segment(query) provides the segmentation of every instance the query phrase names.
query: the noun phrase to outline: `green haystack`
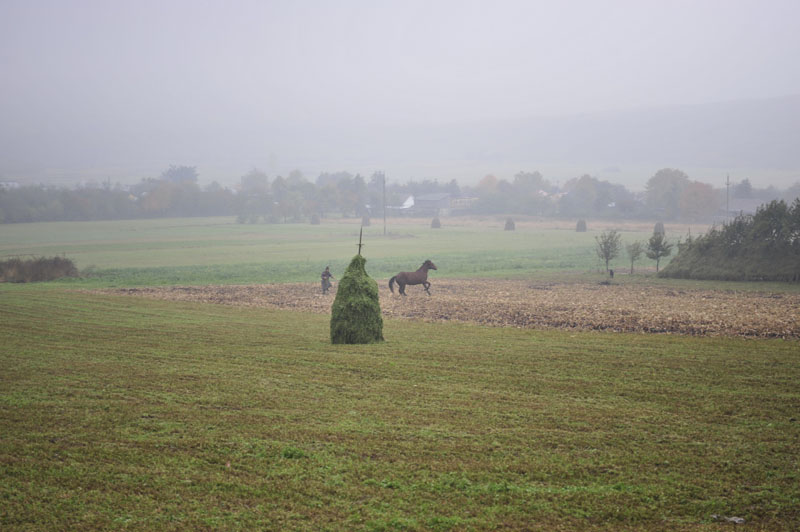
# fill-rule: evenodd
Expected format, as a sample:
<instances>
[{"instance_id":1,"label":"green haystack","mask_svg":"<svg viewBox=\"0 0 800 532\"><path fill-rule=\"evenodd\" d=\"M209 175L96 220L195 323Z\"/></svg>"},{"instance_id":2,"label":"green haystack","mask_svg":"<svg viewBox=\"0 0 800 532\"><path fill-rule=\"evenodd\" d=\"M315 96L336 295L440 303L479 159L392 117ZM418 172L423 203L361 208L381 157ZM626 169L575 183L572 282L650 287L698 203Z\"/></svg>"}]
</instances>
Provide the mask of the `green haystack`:
<instances>
[{"instance_id":1,"label":"green haystack","mask_svg":"<svg viewBox=\"0 0 800 532\"><path fill-rule=\"evenodd\" d=\"M366 274L365 265L366 260L360 255L356 255L353 259L339 282L333 306L330 327L331 340L333 344L355 344L376 343L384 340L382 332L383 323L380 309L377 283Z\"/></svg>"}]
</instances>

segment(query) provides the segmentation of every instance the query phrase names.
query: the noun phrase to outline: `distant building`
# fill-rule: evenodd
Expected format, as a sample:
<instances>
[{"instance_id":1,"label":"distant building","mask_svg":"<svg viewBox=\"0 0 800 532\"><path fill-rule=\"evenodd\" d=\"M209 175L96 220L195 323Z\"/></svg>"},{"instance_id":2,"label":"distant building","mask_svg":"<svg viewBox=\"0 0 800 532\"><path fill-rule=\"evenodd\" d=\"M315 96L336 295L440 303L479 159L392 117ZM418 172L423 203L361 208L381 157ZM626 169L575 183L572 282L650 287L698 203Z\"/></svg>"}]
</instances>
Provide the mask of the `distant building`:
<instances>
[{"instance_id":1,"label":"distant building","mask_svg":"<svg viewBox=\"0 0 800 532\"><path fill-rule=\"evenodd\" d=\"M0 181L0 189L7 190L13 189L17 189L21 187L21 184L17 182L13 181Z\"/></svg>"},{"instance_id":2,"label":"distant building","mask_svg":"<svg viewBox=\"0 0 800 532\"><path fill-rule=\"evenodd\" d=\"M411 213L415 204L413 195L407 198L401 206L387 206L387 210L395 214L406 215Z\"/></svg>"},{"instance_id":3,"label":"distant building","mask_svg":"<svg viewBox=\"0 0 800 532\"><path fill-rule=\"evenodd\" d=\"M415 197L415 212L419 215L432 215L434 216L441 215L445 216L450 214L452 194L448 193L431 193L420 195Z\"/></svg>"},{"instance_id":4,"label":"distant building","mask_svg":"<svg viewBox=\"0 0 800 532\"><path fill-rule=\"evenodd\" d=\"M728 202L728 209L726 211L724 202L718 214L713 217L713 222L723 224L741 215L754 215L760 206L769 202L762 199L750 198L730 198Z\"/></svg>"},{"instance_id":5,"label":"distant building","mask_svg":"<svg viewBox=\"0 0 800 532\"><path fill-rule=\"evenodd\" d=\"M765 203L770 203L761 199L751 198L731 198L729 203L728 214L731 216L737 216L740 214L755 214L759 207L760 207Z\"/></svg>"},{"instance_id":6,"label":"distant building","mask_svg":"<svg viewBox=\"0 0 800 532\"><path fill-rule=\"evenodd\" d=\"M391 206L387 208L397 214L412 216L446 216L451 214L455 211L464 211L469 209L478 201L477 197L458 196L448 193L431 193L415 196L409 196L401 206Z\"/></svg>"},{"instance_id":7,"label":"distant building","mask_svg":"<svg viewBox=\"0 0 800 532\"><path fill-rule=\"evenodd\" d=\"M450 207L452 211L465 211L471 209L479 199L478 197L464 196L460 196L451 199L450 203Z\"/></svg>"},{"instance_id":8,"label":"distant building","mask_svg":"<svg viewBox=\"0 0 800 532\"><path fill-rule=\"evenodd\" d=\"M754 215L760 206L767 202L761 199L749 198L731 198L729 201L728 216L733 217L743 214L746 215Z\"/></svg>"}]
</instances>

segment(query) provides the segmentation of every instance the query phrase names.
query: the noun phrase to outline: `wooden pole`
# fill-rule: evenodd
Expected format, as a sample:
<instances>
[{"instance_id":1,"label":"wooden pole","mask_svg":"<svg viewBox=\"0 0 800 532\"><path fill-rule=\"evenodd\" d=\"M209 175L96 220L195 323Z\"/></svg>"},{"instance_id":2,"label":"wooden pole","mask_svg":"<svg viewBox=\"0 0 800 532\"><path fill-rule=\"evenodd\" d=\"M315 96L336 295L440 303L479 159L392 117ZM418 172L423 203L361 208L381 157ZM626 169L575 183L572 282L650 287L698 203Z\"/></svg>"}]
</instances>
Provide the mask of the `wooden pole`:
<instances>
[{"instance_id":1,"label":"wooden pole","mask_svg":"<svg viewBox=\"0 0 800 532\"><path fill-rule=\"evenodd\" d=\"M381 176L383 176L383 236L386 236L386 174L383 172L381 172Z\"/></svg>"}]
</instances>

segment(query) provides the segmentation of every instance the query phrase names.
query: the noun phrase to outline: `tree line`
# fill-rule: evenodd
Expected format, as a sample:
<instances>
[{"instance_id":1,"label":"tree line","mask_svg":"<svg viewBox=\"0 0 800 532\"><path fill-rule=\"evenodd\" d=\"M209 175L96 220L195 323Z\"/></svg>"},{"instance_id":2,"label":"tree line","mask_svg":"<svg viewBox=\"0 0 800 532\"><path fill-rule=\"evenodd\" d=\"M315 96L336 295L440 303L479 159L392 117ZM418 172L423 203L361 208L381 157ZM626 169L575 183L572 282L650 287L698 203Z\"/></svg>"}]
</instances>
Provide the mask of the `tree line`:
<instances>
[{"instance_id":1,"label":"tree line","mask_svg":"<svg viewBox=\"0 0 800 532\"><path fill-rule=\"evenodd\" d=\"M800 281L800 198L796 198L790 205L781 200L771 202L760 207L754 215L741 215L721 226L716 226L704 235L678 243L678 254L661 273L664 277L731 280Z\"/></svg>"},{"instance_id":2,"label":"tree line","mask_svg":"<svg viewBox=\"0 0 800 532\"><path fill-rule=\"evenodd\" d=\"M613 270L609 266L611 261L619 256L624 247L624 249L630 262L630 273L633 274L635 262L640 259L643 254L652 260L656 260L656 271L658 272L661 259L670 256L674 245L667 240L662 222L658 222L651 237L645 242L637 241L622 245L622 236L617 230L604 231L599 235L595 236L597 256L605 263L605 271L614 276Z\"/></svg>"},{"instance_id":3,"label":"tree line","mask_svg":"<svg viewBox=\"0 0 800 532\"><path fill-rule=\"evenodd\" d=\"M307 222L314 216L322 218L326 216L362 217L382 213L384 205L400 205L410 195L444 193L472 199L463 214L509 214L585 218L633 218L693 221L710 221L725 204L725 191L691 179L681 170L667 168L659 170L649 179L644 193L637 194L620 185L586 175L571 179L562 185L555 185L538 172L519 172L510 181L487 175L475 187L462 187L454 180L444 183L432 180L385 183L385 175L376 172L368 178L347 172L323 173L311 182L298 171L272 178L256 168L243 175L235 187L224 187L215 182L201 188L196 167L172 166L156 178L147 178L132 186L112 185L108 182L74 188L63 188L40 185L0 189L0 222L74 221L197 216L235 216L240 223L264 223ZM733 188L734 197L774 199L782 196L789 201L800 194L800 182L784 192L773 189L756 189L745 179Z\"/></svg>"}]
</instances>

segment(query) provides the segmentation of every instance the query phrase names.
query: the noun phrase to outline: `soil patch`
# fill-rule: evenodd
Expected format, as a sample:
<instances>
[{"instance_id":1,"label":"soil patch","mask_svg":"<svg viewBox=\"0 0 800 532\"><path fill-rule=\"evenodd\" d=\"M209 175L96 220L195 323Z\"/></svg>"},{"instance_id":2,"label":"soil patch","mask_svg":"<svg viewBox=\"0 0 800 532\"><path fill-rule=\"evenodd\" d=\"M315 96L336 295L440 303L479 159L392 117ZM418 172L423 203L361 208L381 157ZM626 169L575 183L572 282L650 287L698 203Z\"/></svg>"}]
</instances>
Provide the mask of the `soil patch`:
<instances>
[{"instance_id":1,"label":"soil patch","mask_svg":"<svg viewBox=\"0 0 800 532\"><path fill-rule=\"evenodd\" d=\"M680 290L658 287L587 283L548 283L511 280L438 279L431 288L432 296L427 296L421 287L407 287L408 297L390 293L386 280L378 280L380 303L384 317L444 321L459 321L488 325L527 328L547 328L652 333L668 333L704 336L724 336L800 338L800 294L742 293L708 290ZM322 295L318 282L279 284L114 289L109 292L164 299L244 306L279 308L330 314L336 287L327 295Z\"/></svg>"}]
</instances>

